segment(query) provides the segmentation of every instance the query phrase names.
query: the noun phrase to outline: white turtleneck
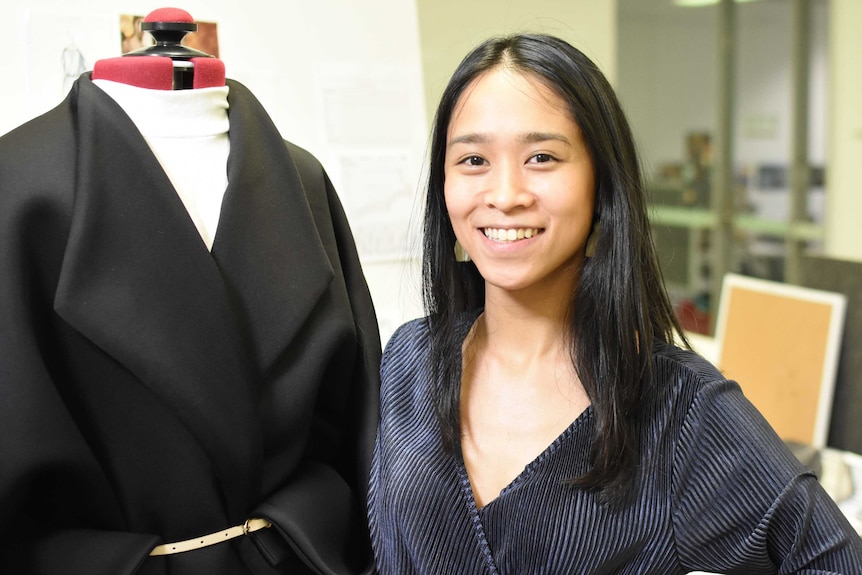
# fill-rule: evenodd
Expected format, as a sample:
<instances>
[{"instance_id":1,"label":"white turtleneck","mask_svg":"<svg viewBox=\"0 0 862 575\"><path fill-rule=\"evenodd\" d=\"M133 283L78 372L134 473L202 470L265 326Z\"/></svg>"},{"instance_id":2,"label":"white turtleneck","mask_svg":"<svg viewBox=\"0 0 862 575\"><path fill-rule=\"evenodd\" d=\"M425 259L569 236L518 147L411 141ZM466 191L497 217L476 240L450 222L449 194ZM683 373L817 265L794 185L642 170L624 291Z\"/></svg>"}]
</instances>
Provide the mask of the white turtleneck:
<instances>
[{"instance_id":1,"label":"white turtleneck","mask_svg":"<svg viewBox=\"0 0 862 575\"><path fill-rule=\"evenodd\" d=\"M153 90L101 79L93 81L123 108L145 139L173 185L207 247L211 250L217 227L222 201L227 185L227 162L229 151L227 86L182 90Z\"/></svg>"}]
</instances>

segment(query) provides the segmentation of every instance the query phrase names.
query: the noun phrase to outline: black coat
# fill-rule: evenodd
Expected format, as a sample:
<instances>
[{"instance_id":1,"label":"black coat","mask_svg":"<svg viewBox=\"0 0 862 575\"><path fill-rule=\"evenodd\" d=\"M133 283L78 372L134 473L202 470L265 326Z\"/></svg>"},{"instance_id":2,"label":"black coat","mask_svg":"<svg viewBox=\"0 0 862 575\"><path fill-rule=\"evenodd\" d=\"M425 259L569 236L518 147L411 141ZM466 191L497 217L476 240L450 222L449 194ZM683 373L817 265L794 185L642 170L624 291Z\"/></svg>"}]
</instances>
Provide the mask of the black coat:
<instances>
[{"instance_id":1,"label":"black coat","mask_svg":"<svg viewBox=\"0 0 862 575\"><path fill-rule=\"evenodd\" d=\"M206 248L173 187L137 129L119 106L83 75L61 105L0 138L0 573L119 575L125 574L362 573L370 569L364 502L376 423L380 343L373 307L342 208L321 166L309 153L284 141L258 102L241 84L229 81L230 152L227 189L211 254ZM166 557L147 557L154 545L191 538L240 524L248 517L268 517L273 528L197 551ZM275 571L263 555L284 557Z\"/></svg>"}]
</instances>

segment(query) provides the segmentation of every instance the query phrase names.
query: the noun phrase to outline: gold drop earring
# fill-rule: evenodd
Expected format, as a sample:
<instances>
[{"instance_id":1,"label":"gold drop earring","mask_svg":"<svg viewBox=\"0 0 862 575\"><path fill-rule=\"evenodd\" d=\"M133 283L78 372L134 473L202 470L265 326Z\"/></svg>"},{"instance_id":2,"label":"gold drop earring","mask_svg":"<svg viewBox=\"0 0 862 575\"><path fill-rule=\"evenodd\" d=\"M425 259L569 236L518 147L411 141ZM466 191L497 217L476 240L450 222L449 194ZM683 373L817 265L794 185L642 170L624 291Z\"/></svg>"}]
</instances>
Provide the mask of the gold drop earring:
<instances>
[{"instance_id":1,"label":"gold drop earring","mask_svg":"<svg viewBox=\"0 0 862 575\"><path fill-rule=\"evenodd\" d=\"M585 250L585 256L589 258L594 257L596 250L598 238L601 228L601 224L597 221L593 226L593 228L587 240Z\"/></svg>"},{"instance_id":2,"label":"gold drop earring","mask_svg":"<svg viewBox=\"0 0 862 575\"><path fill-rule=\"evenodd\" d=\"M464 263L472 261L469 254L465 251L463 247L456 238L454 246L455 259L457 262Z\"/></svg>"}]
</instances>

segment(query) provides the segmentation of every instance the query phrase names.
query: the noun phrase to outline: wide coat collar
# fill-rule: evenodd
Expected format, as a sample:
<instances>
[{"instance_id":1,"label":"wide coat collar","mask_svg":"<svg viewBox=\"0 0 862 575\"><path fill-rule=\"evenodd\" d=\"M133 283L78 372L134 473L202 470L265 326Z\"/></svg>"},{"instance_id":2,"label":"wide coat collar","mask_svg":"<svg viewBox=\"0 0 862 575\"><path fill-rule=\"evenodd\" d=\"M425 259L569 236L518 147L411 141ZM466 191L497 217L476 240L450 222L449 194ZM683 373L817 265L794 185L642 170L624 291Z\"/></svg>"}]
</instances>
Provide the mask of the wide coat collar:
<instances>
[{"instance_id":1,"label":"wide coat collar","mask_svg":"<svg viewBox=\"0 0 862 575\"><path fill-rule=\"evenodd\" d=\"M334 278L310 212L300 178L279 133L255 98L241 84L229 82L230 149L228 183L212 253L208 252L166 174L123 109L83 76L67 99L77 126L77 168L71 227L55 298L55 309L62 318L129 371L175 412L209 455L222 484L230 515L241 515L256 493L262 456L256 410L257 389Z\"/></svg>"}]
</instances>

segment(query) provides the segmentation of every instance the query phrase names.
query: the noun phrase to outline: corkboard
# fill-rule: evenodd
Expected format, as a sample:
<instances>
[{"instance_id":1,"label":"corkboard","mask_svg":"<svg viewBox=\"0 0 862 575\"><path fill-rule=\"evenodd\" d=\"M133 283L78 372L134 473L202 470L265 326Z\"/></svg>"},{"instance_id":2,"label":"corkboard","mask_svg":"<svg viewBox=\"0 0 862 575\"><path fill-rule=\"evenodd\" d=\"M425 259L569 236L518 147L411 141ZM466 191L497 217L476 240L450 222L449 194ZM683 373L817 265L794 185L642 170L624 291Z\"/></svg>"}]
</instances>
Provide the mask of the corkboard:
<instances>
[{"instance_id":1,"label":"corkboard","mask_svg":"<svg viewBox=\"0 0 862 575\"><path fill-rule=\"evenodd\" d=\"M718 347L718 366L728 378L738 381L745 394L784 440L824 447L826 440L831 410L835 376L846 302L844 295L729 274L723 280L716 332Z\"/></svg>"}]
</instances>

